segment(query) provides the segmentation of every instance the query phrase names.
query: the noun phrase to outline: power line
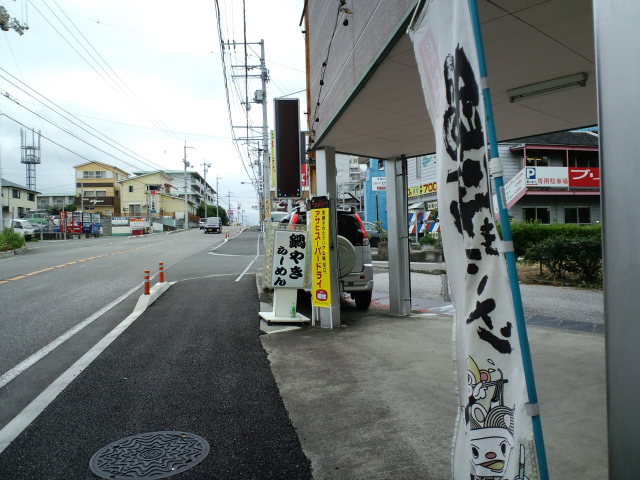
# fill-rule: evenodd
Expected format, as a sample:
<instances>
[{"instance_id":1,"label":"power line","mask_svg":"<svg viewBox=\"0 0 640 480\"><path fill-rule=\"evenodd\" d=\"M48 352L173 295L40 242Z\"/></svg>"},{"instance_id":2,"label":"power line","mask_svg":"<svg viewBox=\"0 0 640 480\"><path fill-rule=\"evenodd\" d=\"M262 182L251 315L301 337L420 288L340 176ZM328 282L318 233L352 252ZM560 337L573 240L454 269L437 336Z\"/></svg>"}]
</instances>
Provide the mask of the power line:
<instances>
[{"instance_id":1,"label":"power line","mask_svg":"<svg viewBox=\"0 0 640 480\"><path fill-rule=\"evenodd\" d=\"M13 78L62 111L98 134L93 133L86 128L80 125L45 103L4 76L0 74L0 77L47 108L82 130L118 151L138 161L142 160L153 166L154 162L139 154L99 131L73 114L54 102L2 68L0 66L0 70ZM109 143L109 141L116 144L132 153L132 155ZM15 102L22 107L26 109L21 103ZM107 141L97 135L99 135L109 140ZM5 92L5 97L11 99Z\"/></svg>"},{"instance_id":2,"label":"power line","mask_svg":"<svg viewBox=\"0 0 640 480\"><path fill-rule=\"evenodd\" d=\"M150 122L169 135L175 138L181 138L159 121L154 119L152 112L150 115L142 111L136 106L125 96L124 88L128 89L131 93L132 97L140 103L142 107L149 111L122 80L114 73L124 86L120 85L107 70L87 49L77 38L54 11L45 2L45 5L62 25L82 48L86 51L96 64L109 78L107 78L78 50L60 30L56 28L53 24L40 10L31 0L27 0L50 26L95 73L102 78L104 82L112 88L121 98ZM105 64L113 71L110 66L109 67L105 60ZM95 48L91 47L97 52Z\"/></svg>"}]
</instances>

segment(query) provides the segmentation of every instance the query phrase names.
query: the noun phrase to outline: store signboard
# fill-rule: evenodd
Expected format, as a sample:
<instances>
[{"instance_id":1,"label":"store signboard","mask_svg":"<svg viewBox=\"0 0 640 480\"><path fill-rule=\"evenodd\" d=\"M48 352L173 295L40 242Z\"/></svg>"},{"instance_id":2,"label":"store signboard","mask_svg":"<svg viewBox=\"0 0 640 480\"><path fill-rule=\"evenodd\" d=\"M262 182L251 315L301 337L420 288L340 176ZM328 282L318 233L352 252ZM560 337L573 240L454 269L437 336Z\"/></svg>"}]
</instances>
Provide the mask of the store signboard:
<instances>
[{"instance_id":1,"label":"store signboard","mask_svg":"<svg viewBox=\"0 0 640 480\"><path fill-rule=\"evenodd\" d=\"M569 182L568 171L566 167L525 167L526 182L527 186L545 187L550 188L563 188L565 189L569 187Z\"/></svg>"},{"instance_id":2,"label":"store signboard","mask_svg":"<svg viewBox=\"0 0 640 480\"><path fill-rule=\"evenodd\" d=\"M276 231L275 235L272 266L272 284L274 288L291 288L300 289L304 288L304 275L306 260L306 255L307 233L298 231Z\"/></svg>"},{"instance_id":3,"label":"store signboard","mask_svg":"<svg viewBox=\"0 0 640 480\"><path fill-rule=\"evenodd\" d=\"M526 169L522 169L508 182L505 185L504 189L506 204L506 208L510 208L514 204L526 193L527 182L526 177Z\"/></svg>"},{"instance_id":4,"label":"store signboard","mask_svg":"<svg viewBox=\"0 0 640 480\"><path fill-rule=\"evenodd\" d=\"M600 189L600 168L590 167L569 167L569 187L574 188L589 188Z\"/></svg>"},{"instance_id":5,"label":"store signboard","mask_svg":"<svg viewBox=\"0 0 640 480\"><path fill-rule=\"evenodd\" d=\"M372 177L372 191L382 191L386 190L386 176L375 176L377 177Z\"/></svg>"},{"instance_id":6,"label":"store signboard","mask_svg":"<svg viewBox=\"0 0 640 480\"><path fill-rule=\"evenodd\" d=\"M330 252L330 211L328 200L323 205L321 200L326 200L326 198L318 197L316 204L319 208L313 208L313 202L312 200L311 221L312 249L312 265L311 270L312 280L312 300L314 306L327 308L331 307L332 296L331 285Z\"/></svg>"},{"instance_id":7,"label":"store signboard","mask_svg":"<svg viewBox=\"0 0 640 480\"><path fill-rule=\"evenodd\" d=\"M433 194L437 193L438 187L437 181L411 187L408 188L408 198L429 194Z\"/></svg>"}]
</instances>

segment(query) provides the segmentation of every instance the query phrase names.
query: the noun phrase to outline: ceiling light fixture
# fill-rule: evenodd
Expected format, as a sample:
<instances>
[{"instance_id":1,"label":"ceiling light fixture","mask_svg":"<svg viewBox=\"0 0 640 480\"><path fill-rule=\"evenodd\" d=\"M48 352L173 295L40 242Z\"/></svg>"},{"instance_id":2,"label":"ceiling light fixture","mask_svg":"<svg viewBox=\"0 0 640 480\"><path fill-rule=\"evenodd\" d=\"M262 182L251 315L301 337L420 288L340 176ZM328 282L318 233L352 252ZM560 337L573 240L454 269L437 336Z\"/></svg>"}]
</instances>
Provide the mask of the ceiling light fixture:
<instances>
[{"instance_id":1,"label":"ceiling light fixture","mask_svg":"<svg viewBox=\"0 0 640 480\"><path fill-rule=\"evenodd\" d=\"M506 91L511 103L530 97L548 94L560 90L576 87L585 87L589 75L585 72L578 73L553 79L520 87L508 90Z\"/></svg>"}]
</instances>

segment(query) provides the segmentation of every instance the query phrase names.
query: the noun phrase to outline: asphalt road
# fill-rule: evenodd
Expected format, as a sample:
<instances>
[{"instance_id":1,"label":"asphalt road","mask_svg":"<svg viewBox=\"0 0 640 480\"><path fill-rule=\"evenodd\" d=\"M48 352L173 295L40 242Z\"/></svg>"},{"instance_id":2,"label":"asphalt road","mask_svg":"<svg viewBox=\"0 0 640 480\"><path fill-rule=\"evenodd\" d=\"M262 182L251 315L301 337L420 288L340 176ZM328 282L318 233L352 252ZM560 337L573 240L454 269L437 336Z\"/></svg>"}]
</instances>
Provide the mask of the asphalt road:
<instances>
[{"instance_id":1,"label":"asphalt road","mask_svg":"<svg viewBox=\"0 0 640 480\"><path fill-rule=\"evenodd\" d=\"M311 479L310 467L281 399L265 353L259 340L258 302L255 276L259 231L248 231L217 248L210 244L175 262L170 271L170 281L178 281L153 304L73 381L0 455L0 479L96 479L89 469L89 459L99 449L116 440L141 433L174 430L193 433L207 439L211 449L207 459L179 476L185 479L243 479L248 478ZM188 232L183 237L198 243L197 232Z\"/></svg>"},{"instance_id":2,"label":"asphalt road","mask_svg":"<svg viewBox=\"0 0 640 480\"><path fill-rule=\"evenodd\" d=\"M521 292L525 317L527 324L568 329L598 333L604 333L604 308L602 291L552 286L521 284ZM435 275L411 272L412 308L417 311L444 313L453 313L453 308L450 302L445 302L441 297L442 281L440 275ZM388 306L388 287L389 277L388 270L377 268L374 275L374 287L373 300L374 304L383 307Z\"/></svg>"},{"instance_id":3,"label":"asphalt road","mask_svg":"<svg viewBox=\"0 0 640 480\"><path fill-rule=\"evenodd\" d=\"M225 235L205 235L199 230L168 234L157 234L140 237L106 237L98 239L55 241L45 241L30 245L24 254L0 260L0 295L3 300L0 327L0 374L10 369L67 331L128 292L143 281L144 270L148 269L157 274L159 262L164 262L170 278L172 265L195 253L223 242Z\"/></svg>"}]
</instances>

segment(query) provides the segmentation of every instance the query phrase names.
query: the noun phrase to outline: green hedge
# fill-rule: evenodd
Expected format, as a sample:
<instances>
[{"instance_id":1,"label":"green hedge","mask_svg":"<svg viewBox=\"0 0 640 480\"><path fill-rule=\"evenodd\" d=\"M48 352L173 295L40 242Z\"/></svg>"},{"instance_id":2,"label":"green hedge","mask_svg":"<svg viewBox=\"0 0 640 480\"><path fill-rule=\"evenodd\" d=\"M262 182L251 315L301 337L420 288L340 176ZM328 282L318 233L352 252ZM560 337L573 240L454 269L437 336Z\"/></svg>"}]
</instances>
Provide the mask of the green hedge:
<instances>
[{"instance_id":1,"label":"green hedge","mask_svg":"<svg viewBox=\"0 0 640 480\"><path fill-rule=\"evenodd\" d=\"M10 228L5 228L3 232L0 235L0 251L14 250L15 249L20 248L25 245L25 241L24 237Z\"/></svg>"},{"instance_id":2,"label":"green hedge","mask_svg":"<svg viewBox=\"0 0 640 480\"><path fill-rule=\"evenodd\" d=\"M559 236L569 238L577 237L597 239L599 243L601 240L601 225L554 224L547 225L531 222L511 222L511 228L515 253L517 257L522 257L530 248L538 245L547 238ZM501 225L497 226L501 237L502 237Z\"/></svg>"}]
</instances>

